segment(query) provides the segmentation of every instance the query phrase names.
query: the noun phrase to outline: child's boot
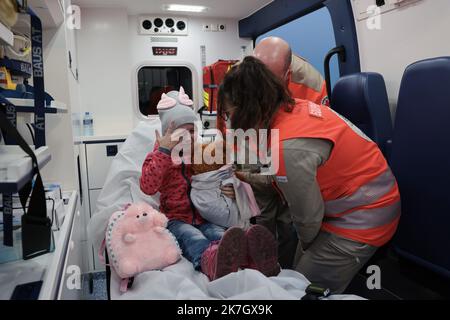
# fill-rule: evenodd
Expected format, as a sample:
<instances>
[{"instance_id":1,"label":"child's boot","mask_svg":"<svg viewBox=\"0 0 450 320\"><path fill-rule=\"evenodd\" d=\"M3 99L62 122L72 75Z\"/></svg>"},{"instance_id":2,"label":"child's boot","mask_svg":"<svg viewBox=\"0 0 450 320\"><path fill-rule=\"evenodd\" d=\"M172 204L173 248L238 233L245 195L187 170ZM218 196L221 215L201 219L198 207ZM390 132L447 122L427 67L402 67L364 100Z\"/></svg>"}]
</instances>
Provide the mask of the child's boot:
<instances>
[{"instance_id":1,"label":"child's boot","mask_svg":"<svg viewBox=\"0 0 450 320\"><path fill-rule=\"evenodd\" d=\"M278 263L278 254L277 243L272 233L266 228L260 225L254 225L248 229L246 233L248 258L247 267L258 270L266 276L269 277L278 275L280 271L280 267Z\"/></svg>"},{"instance_id":2,"label":"child's boot","mask_svg":"<svg viewBox=\"0 0 450 320\"><path fill-rule=\"evenodd\" d=\"M206 274L211 281L212 281L233 272L237 272L243 258L242 257L247 255L246 248L247 250L245 235L244 231L241 229L236 227L232 227L225 232L220 242L212 243L205 251L202 255L201 264L202 272Z\"/></svg>"}]
</instances>

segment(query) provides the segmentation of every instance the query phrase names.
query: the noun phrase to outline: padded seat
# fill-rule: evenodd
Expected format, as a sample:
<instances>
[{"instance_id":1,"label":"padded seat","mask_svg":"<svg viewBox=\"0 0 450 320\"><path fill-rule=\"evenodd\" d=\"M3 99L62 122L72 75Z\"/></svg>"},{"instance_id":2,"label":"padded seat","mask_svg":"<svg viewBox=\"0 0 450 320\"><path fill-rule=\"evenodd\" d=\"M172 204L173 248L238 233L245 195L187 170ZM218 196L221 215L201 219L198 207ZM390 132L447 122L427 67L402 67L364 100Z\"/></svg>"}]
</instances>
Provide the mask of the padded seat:
<instances>
[{"instance_id":1,"label":"padded seat","mask_svg":"<svg viewBox=\"0 0 450 320\"><path fill-rule=\"evenodd\" d=\"M394 246L401 255L419 264L450 278L450 57L442 57L417 62L409 66L404 73L401 85L398 102L390 163L399 185L402 202L402 214L398 231L394 240Z\"/></svg>"}]
</instances>

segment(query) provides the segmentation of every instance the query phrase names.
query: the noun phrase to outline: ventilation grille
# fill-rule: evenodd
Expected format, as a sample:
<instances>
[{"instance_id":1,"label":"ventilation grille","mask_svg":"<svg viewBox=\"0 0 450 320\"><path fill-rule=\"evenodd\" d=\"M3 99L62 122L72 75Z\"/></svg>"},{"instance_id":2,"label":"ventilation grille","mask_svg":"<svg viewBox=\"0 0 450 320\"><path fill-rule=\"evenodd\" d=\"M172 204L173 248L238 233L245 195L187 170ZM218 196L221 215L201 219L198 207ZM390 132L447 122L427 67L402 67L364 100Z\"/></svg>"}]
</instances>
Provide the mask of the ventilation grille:
<instances>
[{"instance_id":1,"label":"ventilation grille","mask_svg":"<svg viewBox=\"0 0 450 320\"><path fill-rule=\"evenodd\" d=\"M138 18L139 30L139 34L145 35L160 36L184 36L188 35L188 19L185 17L178 17L156 16L142 16Z\"/></svg>"}]
</instances>

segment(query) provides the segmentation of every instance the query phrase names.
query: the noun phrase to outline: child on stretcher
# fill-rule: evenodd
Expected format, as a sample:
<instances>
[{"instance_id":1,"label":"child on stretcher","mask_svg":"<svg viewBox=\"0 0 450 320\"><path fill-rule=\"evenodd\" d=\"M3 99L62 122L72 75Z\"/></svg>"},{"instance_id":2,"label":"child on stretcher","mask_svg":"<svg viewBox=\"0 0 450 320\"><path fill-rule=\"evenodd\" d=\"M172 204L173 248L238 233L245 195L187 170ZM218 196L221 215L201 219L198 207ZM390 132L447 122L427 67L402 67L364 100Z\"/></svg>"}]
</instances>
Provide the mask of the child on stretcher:
<instances>
[{"instance_id":1,"label":"child on stretcher","mask_svg":"<svg viewBox=\"0 0 450 320\"><path fill-rule=\"evenodd\" d=\"M225 228L207 221L199 214L190 197L192 176L192 166L183 162L179 164L172 162L171 152L180 141L172 141L171 135L178 129L184 129L190 133L192 147L195 141L194 132L194 124L197 118L192 108L193 103L184 92L182 87L179 92L175 91L163 94L157 108L161 120L163 136L156 132L157 141L153 151L148 154L143 164L140 185L141 189L145 194L152 195L160 192L160 211L169 218L168 229L177 239L184 255L193 265L195 269L203 272L211 281L233 272L243 267L249 267L259 270L267 276L273 276L279 273L276 243L271 233L262 226L252 226L246 231L237 227ZM235 197L234 187L227 186L221 188L223 195L231 199Z\"/></svg>"}]
</instances>

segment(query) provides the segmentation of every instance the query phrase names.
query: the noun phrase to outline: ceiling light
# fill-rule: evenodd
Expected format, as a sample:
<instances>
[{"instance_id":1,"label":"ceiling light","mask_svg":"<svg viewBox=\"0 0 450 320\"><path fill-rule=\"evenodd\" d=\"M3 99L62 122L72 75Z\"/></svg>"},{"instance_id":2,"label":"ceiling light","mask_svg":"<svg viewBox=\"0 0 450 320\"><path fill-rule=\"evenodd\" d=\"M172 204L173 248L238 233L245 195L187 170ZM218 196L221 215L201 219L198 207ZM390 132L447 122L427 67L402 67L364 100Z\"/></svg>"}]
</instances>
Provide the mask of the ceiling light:
<instances>
[{"instance_id":1,"label":"ceiling light","mask_svg":"<svg viewBox=\"0 0 450 320\"><path fill-rule=\"evenodd\" d=\"M208 8L204 6L188 5L172 4L170 4L165 6L165 10L169 11L188 12L193 12L197 13L204 12L208 10Z\"/></svg>"}]
</instances>

